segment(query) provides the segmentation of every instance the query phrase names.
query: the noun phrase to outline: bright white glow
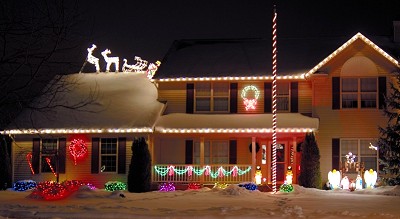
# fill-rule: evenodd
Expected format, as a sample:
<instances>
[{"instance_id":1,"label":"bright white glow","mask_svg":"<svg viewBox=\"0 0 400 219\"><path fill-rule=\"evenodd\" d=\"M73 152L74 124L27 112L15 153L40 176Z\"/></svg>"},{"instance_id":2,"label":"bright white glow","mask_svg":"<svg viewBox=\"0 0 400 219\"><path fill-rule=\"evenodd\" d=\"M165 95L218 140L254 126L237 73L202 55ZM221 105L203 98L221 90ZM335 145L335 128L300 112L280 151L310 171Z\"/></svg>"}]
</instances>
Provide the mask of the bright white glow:
<instances>
[{"instance_id":1,"label":"bright white glow","mask_svg":"<svg viewBox=\"0 0 400 219\"><path fill-rule=\"evenodd\" d=\"M334 169L328 173L328 180L330 184L331 189L335 189L340 188L341 175L339 171L336 171L336 169Z\"/></svg>"},{"instance_id":2,"label":"bright white glow","mask_svg":"<svg viewBox=\"0 0 400 219\"><path fill-rule=\"evenodd\" d=\"M345 156L347 160L347 163L354 163L354 161L356 157L357 156L351 153L353 152L350 152L346 155Z\"/></svg>"},{"instance_id":3,"label":"bright white glow","mask_svg":"<svg viewBox=\"0 0 400 219\"><path fill-rule=\"evenodd\" d=\"M241 93L241 96L243 100L243 104L245 105L245 109L247 110L252 109L254 110L256 108L258 97L259 99L260 92L257 88L257 87L253 85L249 85L249 86L244 87ZM247 95L248 91L253 91L254 93L254 99L251 99L247 98Z\"/></svg>"},{"instance_id":4,"label":"bright white glow","mask_svg":"<svg viewBox=\"0 0 400 219\"><path fill-rule=\"evenodd\" d=\"M106 68L106 72L108 72L110 71L110 67L113 63L115 66L115 72L119 72L119 57L108 57L108 54L111 54L111 51L108 49L107 49L102 52L101 53L104 58L104 59L106 62L107 63Z\"/></svg>"},{"instance_id":5,"label":"bright white glow","mask_svg":"<svg viewBox=\"0 0 400 219\"><path fill-rule=\"evenodd\" d=\"M194 78L190 77L172 78L167 78L157 79L158 81L165 82L185 81L236 81L249 80L248 77L232 77L223 76L219 77L210 77ZM304 80L305 78L305 73L296 75L280 76L275 77L279 80L289 80L294 78L295 79L300 79ZM253 77L250 79L255 80L263 80L261 81L269 80L273 80L273 77L269 76L256 76L258 77Z\"/></svg>"},{"instance_id":6,"label":"bright white glow","mask_svg":"<svg viewBox=\"0 0 400 219\"><path fill-rule=\"evenodd\" d=\"M188 129L184 128L180 129L172 128L164 128L159 130L162 133L272 133L272 129L270 128L244 128L237 129L215 128L196 128ZM275 132L282 133L306 133L315 131L314 129L310 128L280 128L275 130L277 131Z\"/></svg>"},{"instance_id":7,"label":"bright white glow","mask_svg":"<svg viewBox=\"0 0 400 219\"><path fill-rule=\"evenodd\" d=\"M255 183L259 185L262 184L262 174L261 170L257 170L255 174Z\"/></svg>"},{"instance_id":8,"label":"bright white glow","mask_svg":"<svg viewBox=\"0 0 400 219\"><path fill-rule=\"evenodd\" d=\"M366 188L374 188L377 180L377 172L372 169L368 170L366 170L364 174L364 179L366 184Z\"/></svg>"},{"instance_id":9,"label":"bright white glow","mask_svg":"<svg viewBox=\"0 0 400 219\"><path fill-rule=\"evenodd\" d=\"M342 189L347 190L349 190L350 182L347 176L344 176L341 181L341 183Z\"/></svg>"},{"instance_id":10,"label":"bright white glow","mask_svg":"<svg viewBox=\"0 0 400 219\"><path fill-rule=\"evenodd\" d=\"M369 149L376 150L378 150L378 147L373 145L371 144L373 143L368 143L370 144Z\"/></svg>"},{"instance_id":11,"label":"bright white glow","mask_svg":"<svg viewBox=\"0 0 400 219\"><path fill-rule=\"evenodd\" d=\"M356 179L356 188L354 189L359 190L363 189L363 181L360 175L358 175Z\"/></svg>"},{"instance_id":12,"label":"bright white glow","mask_svg":"<svg viewBox=\"0 0 400 219\"><path fill-rule=\"evenodd\" d=\"M13 134L11 135L20 134L64 134L85 133L119 133L117 132L124 133L152 133L153 129L149 127L147 128L139 128L117 129L33 129L11 130L5 130L1 132L0 133L3 134Z\"/></svg>"},{"instance_id":13,"label":"bright white glow","mask_svg":"<svg viewBox=\"0 0 400 219\"><path fill-rule=\"evenodd\" d=\"M131 65L127 64L127 59L123 59L124 64L123 62L122 71L125 72L137 72L144 71L144 70L147 66L148 62L145 60L141 59L141 57L135 56L135 58L134 58L136 62L134 65Z\"/></svg>"},{"instance_id":14,"label":"bright white glow","mask_svg":"<svg viewBox=\"0 0 400 219\"><path fill-rule=\"evenodd\" d=\"M98 47L94 44L92 44L92 47L88 48L87 49L88 53L87 58L87 62L88 62L95 65L96 71L96 72L100 72L99 60L98 58L93 56L93 51Z\"/></svg>"}]
</instances>

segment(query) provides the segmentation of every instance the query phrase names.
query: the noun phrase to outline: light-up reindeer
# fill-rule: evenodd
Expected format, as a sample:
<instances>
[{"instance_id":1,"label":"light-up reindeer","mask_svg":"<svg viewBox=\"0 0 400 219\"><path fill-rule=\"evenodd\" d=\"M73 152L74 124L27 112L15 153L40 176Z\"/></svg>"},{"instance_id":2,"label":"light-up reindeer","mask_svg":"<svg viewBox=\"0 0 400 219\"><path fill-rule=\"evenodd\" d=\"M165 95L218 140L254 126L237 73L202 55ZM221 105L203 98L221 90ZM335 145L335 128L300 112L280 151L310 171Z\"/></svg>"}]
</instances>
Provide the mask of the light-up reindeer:
<instances>
[{"instance_id":1,"label":"light-up reindeer","mask_svg":"<svg viewBox=\"0 0 400 219\"><path fill-rule=\"evenodd\" d=\"M115 66L115 72L119 72L119 57L109 57L106 55L111 54L111 51L108 49L107 49L102 52L101 53L105 60L107 64L106 68L106 72L109 72L110 71L110 67L114 62Z\"/></svg>"},{"instance_id":2,"label":"light-up reindeer","mask_svg":"<svg viewBox=\"0 0 400 219\"><path fill-rule=\"evenodd\" d=\"M125 59L123 59L124 63L122 67L122 71L125 72L137 72L141 71L145 68L147 67L147 63L149 63L145 60L142 60L141 57L135 56L136 63L133 65L131 65L127 64L127 60Z\"/></svg>"},{"instance_id":3,"label":"light-up reindeer","mask_svg":"<svg viewBox=\"0 0 400 219\"><path fill-rule=\"evenodd\" d=\"M92 44L92 47L88 48L87 49L88 52L87 59L88 62L95 65L96 71L96 72L100 72L99 60L98 58L93 56L93 50L97 48L95 44Z\"/></svg>"}]
</instances>

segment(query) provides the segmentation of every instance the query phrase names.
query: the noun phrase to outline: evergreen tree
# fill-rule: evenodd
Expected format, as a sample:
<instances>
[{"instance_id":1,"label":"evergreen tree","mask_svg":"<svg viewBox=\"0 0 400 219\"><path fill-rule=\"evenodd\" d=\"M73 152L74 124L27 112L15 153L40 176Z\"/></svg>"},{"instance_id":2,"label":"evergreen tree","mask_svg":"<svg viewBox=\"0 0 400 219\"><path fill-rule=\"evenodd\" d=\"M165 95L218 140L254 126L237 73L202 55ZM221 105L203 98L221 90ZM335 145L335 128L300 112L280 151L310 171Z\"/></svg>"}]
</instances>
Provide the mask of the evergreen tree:
<instances>
[{"instance_id":1,"label":"evergreen tree","mask_svg":"<svg viewBox=\"0 0 400 219\"><path fill-rule=\"evenodd\" d=\"M11 140L8 136L0 135L0 190L5 189L6 189L12 186L11 183L11 158L10 154L11 146Z\"/></svg>"},{"instance_id":2,"label":"evergreen tree","mask_svg":"<svg viewBox=\"0 0 400 219\"><path fill-rule=\"evenodd\" d=\"M386 98L386 103L384 109L384 114L388 119L388 123L386 128L379 127L380 134L380 138L378 140L379 155L380 173L383 183L389 185L400 185L400 113L400 92L398 88L395 84L391 83L390 82L391 92ZM397 85L400 85L400 74L397 74L396 77L397 81Z\"/></svg>"},{"instance_id":3,"label":"evergreen tree","mask_svg":"<svg viewBox=\"0 0 400 219\"><path fill-rule=\"evenodd\" d=\"M146 192L150 191L151 187L151 157L146 140L142 137L138 138L135 138L131 147L132 151L131 164L130 162L128 177L128 191L137 193Z\"/></svg>"},{"instance_id":4,"label":"evergreen tree","mask_svg":"<svg viewBox=\"0 0 400 219\"><path fill-rule=\"evenodd\" d=\"M301 169L301 171L299 178L299 185L308 188L321 188L321 183L320 162L320 158L319 149L315 139L314 133L307 133L304 141L302 145Z\"/></svg>"}]
</instances>

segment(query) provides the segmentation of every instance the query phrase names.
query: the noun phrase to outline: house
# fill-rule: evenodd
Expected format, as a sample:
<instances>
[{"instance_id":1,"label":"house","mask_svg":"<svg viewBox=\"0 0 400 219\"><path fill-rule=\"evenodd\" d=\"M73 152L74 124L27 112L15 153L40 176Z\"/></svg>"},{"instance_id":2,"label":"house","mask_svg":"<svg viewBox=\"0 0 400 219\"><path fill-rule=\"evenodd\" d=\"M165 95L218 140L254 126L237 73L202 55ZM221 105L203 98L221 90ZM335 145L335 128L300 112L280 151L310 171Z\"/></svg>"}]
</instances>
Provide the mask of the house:
<instances>
[{"instance_id":1,"label":"house","mask_svg":"<svg viewBox=\"0 0 400 219\"><path fill-rule=\"evenodd\" d=\"M45 158L52 155L51 150L58 148L60 180L74 179L88 180L100 188L107 181L117 180L126 182L128 165L131 154L130 146L134 137L143 136L148 139L153 165L152 179L154 183L171 181L182 183L196 182L207 183L221 182L234 183L254 180L256 173L261 174L265 183L272 183L272 108L271 41L262 39L209 40L181 40L174 42L151 81L140 73L119 73L75 74L64 77L70 80L79 80L78 87L65 95L62 100L71 101L84 98L91 86L99 91L99 99L86 110L75 112L62 108L43 115L26 111L3 133L13 135L13 181L24 179L46 180L54 178ZM398 56L399 51L390 40L377 38L374 42L359 32L349 39L328 38L323 40L305 39L301 41L294 39L278 39L277 113L276 179L278 183L284 183L286 170L292 166L294 177L299 175L301 145L307 132L315 132L320 151L322 180L327 181L327 173L333 169L346 171L350 174L356 174L361 168L378 170L378 151L368 148L379 137L378 126L384 126L387 120L382 113L384 98L389 92L389 84L392 80L393 73L399 70ZM83 160L77 160L77 156L71 157L65 148L75 139L84 140L88 156ZM350 151L355 155L356 168L345 169L346 157ZM25 156L32 151L32 172ZM292 181L297 184L297 176Z\"/></svg>"}]
</instances>

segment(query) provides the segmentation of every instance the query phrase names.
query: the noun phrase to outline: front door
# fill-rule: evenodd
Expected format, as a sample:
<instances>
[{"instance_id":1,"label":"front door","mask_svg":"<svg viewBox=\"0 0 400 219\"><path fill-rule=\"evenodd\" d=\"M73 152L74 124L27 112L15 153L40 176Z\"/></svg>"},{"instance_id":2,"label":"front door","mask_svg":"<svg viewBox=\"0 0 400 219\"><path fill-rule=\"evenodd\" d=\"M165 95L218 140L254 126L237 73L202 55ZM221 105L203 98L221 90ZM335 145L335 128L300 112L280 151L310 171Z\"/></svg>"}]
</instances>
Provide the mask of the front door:
<instances>
[{"instance_id":1,"label":"front door","mask_svg":"<svg viewBox=\"0 0 400 219\"><path fill-rule=\"evenodd\" d=\"M286 144L284 143L277 143L276 152L276 178L278 183L283 183L285 179L286 165ZM272 154L272 144L271 147L271 175L272 173L272 163L273 159ZM272 175L271 178L272 180Z\"/></svg>"}]
</instances>

